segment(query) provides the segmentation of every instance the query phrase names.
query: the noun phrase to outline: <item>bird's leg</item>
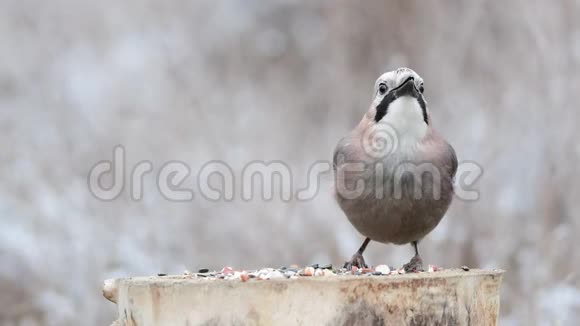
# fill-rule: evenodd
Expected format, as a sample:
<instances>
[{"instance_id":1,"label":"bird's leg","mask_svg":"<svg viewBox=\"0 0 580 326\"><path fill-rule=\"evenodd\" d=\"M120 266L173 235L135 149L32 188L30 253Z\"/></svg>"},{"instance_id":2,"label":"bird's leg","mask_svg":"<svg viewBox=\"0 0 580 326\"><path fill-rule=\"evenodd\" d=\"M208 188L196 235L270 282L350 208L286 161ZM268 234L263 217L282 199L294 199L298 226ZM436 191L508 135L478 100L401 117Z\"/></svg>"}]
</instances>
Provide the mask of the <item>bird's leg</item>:
<instances>
[{"instance_id":1,"label":"bird's leg","mask_svg":"<svg viewBox=\"0 0 580 326\"><path fill-rule=\"evenodd\" d=\"M415 256L411 259L409 263L405 264L403 267L406 273L407 272L413 272L424 271L423 269L423 265L421 257L419 256L418 247L417 248L418 242L413 240L412 245L415 250Z\"/></svg>"},{"instance_id":2,"label":"bird's leg","mask_svg":"<svg viewBox=\"0 0 580 326\"><path fill-rule=\"evenodd\" d=\"M366 238L361 246L358 250L352 257L350 261L345 262L344 267L344 268L348 270L352 269L353 265L359 268L365 268L369 267L366 264L364 259L362 255L370 241L370 238Z\"/></svg>"}]
</instances>

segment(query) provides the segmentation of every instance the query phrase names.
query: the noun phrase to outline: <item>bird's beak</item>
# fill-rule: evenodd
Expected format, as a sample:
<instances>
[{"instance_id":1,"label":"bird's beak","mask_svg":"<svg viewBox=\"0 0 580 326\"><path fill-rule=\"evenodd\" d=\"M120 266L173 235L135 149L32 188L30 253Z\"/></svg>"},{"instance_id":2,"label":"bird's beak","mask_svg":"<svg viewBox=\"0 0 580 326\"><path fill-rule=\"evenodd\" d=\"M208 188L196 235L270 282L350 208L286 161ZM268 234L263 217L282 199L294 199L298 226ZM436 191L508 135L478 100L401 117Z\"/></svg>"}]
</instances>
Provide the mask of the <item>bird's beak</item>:
<instances>
[{"instance_id":1,"label":"bird's beak","mask_svg":"<svg viewBox=\"0 0 580 326\"><path fill-rule=\"evenodd\" d=\"M416 98L418 98L420 93L419 92L415 86L414 79L413 77L409 77L398 87L392 90L392 91L396 97L409 96Z\"/></svg>"}]
</instances>

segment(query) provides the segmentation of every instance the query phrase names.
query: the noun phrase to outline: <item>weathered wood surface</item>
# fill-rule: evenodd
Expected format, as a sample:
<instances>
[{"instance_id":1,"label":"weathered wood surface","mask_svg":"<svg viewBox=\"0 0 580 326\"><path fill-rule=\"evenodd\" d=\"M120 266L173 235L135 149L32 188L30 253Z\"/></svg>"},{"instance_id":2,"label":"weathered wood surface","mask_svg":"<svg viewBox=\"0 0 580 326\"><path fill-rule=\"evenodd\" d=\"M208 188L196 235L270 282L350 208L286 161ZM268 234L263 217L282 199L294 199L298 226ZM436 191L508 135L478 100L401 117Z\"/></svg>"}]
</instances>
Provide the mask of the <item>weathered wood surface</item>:
<instances>
[{"instance_id":1,"label":"weathered wood surface","mask_svg":"<svg viewBox=\"0 0 580 326\"><path fill-rule=\"evenodd\" d=\"M107 281L103 292L109 300L117 303L119 319L114 325L158 326L163 325L384 325L497 325L500 300L499 293L503 270L445 270L440 272L382 276L344 276L270 280L264 281L253 280L246 282L236 281L195 279L178 276L121 279Z\"/></svg>"}]
</instances>

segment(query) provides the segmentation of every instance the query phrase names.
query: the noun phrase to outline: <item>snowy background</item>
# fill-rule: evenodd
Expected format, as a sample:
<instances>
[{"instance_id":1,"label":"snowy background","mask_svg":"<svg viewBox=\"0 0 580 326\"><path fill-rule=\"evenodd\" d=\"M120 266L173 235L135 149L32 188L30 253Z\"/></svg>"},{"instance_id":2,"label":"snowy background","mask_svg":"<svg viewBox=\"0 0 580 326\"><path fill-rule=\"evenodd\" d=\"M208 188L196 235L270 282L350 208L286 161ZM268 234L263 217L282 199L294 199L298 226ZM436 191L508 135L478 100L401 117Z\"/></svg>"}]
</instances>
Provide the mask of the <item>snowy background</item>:
<instances>
[{"instance_id":1,"label":"snowy background","mask_svg":"<svg viewBox=\"0 0 580 326\"><path fill-rule=\"evenodd\" d=\"M101 283L106 278L229 266L241 268L331 262L338 265L351 255L362 240L332 200L330 176L324 176L320 195L308 202L273 200L210 202L198 196L190 203L167 202L155 188L155 175L145 176L145 196L140 202L131 201L127 188L119 199L105 203L94 198L87 188L87 175L94 163L111 159L115 144L125 146L128 171L138 161L150 160L156 170L171 159L187 162L195 173L206 161L224 160L238 173L249 161L278 159L290 165L297 184L303 184L311 163L330 159L337 140L357 124L370 103L374 81L382 72L407 65L423 76L435 127L454 145L461 161L475 161L486 170L476 186L482 197L476 202L455 201L441 225L420 244L424 261L446 267L473 266L507 269L502 290L501 325L569 325L580 319L580 218L580 156L578 95L580 91L580 0L438 1L313 1L301 0L155 1L0 0L0 325L107 325L115 319L115 307L101 296ZM366 261L400 266L412 256L412 248L370 244ZM192 175L183 185L195 190L196 180Z\"/></svg>"}]
</instances>

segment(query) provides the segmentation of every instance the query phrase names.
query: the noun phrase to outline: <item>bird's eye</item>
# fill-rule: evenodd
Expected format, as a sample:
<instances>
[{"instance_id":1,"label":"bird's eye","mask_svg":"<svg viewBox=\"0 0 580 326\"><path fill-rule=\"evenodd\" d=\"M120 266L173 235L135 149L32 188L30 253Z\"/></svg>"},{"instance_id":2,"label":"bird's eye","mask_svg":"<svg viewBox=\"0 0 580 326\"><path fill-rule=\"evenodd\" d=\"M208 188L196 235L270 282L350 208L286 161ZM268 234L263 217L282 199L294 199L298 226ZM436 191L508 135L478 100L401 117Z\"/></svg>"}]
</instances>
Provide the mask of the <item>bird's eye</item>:
<instances>
[{"instance_id":1,"label":"bird's eye","mask_svg":"<svg viewBox=\"0 0 580 326\"><path fill-rule=\"evenodd\" d=\"M424 93L424 86L422 83L419 88L419 89L421 93Z\"/></svg>"},{"instance_id":2,"label":"bird's eye","mask_svg":"<svg viewBox=\"0 0 580 326\"><path fill-rule=\"evenodd\" d=\"M379 85L379 94L384 95L387 91L388 88L387 88L386 84L382 83L380 84Z\"/></svg>"}]
</instances>

